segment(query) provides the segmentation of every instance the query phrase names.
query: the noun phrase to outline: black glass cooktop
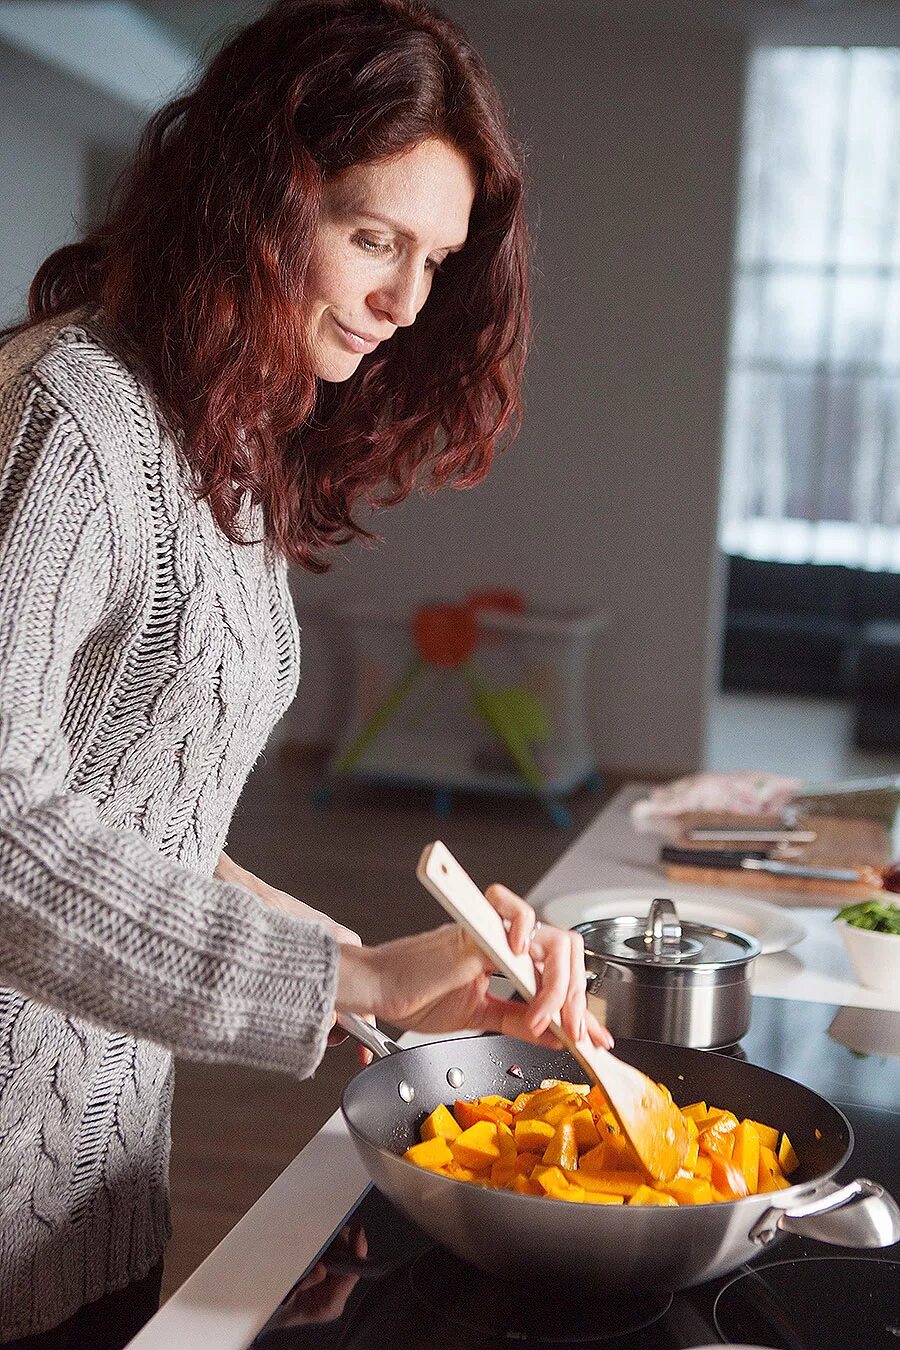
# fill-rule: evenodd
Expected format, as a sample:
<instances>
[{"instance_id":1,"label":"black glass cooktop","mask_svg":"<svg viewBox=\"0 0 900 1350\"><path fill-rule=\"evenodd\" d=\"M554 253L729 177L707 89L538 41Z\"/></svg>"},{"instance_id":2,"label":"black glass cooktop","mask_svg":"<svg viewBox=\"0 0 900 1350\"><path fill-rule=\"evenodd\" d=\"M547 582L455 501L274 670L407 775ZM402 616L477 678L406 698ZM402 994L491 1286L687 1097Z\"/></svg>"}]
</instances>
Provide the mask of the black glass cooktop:
<instances>
[{"instance_id":1,"label":"black glass cooktop","mask_svg":"<svg viewBox=\"0 0 900 1350\"><path fill-rule=\"evenodd\" d=\"M505 1350L518 1345L554 1350L565 1346L608 1347L612 1350L677 1350L726 1344L765 1347L772 1350L900 1350L900 1247L859 1252L792 1236L725 1277L683 1292L647 1291L638 1298L613 1301L589 1294L553 1296L536 1282L524 1287L489 1276L439 1248L371 1187L253 1342L253 1350ZM748 1060L801 1081L842 1108L854 1128L855 1150L838 1180L869 1176L900 1197L900 1014L757 997L750 1032L739 1048Z\"/></svg>"}]
</instances>

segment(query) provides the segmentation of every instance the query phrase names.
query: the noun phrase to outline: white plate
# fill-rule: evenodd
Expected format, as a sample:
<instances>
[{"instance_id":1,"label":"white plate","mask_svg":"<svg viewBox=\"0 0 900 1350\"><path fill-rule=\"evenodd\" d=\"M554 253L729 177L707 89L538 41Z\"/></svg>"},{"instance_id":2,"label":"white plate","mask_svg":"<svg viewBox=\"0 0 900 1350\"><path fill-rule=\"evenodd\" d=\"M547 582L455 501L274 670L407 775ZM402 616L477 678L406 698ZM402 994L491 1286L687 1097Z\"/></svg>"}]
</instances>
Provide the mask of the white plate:
<instances>
[{"instance_id":1,"label":"white plate","mask_svg":"<svg viewBox=\"0 0 900 1350\"><path fill-rule=\"evenodd\" d=\"M646 916L655 894L665 895L674 901L679 918L736 929L757 938L763 954L782 951L798 943L806 934L803 926L784 910L767 902L724 891L714 896L669 883L657 889L629 887L596 889L563 895L546 903L539 911L543 920L564 928L595 919L623 915Z\"/></svg>"}]
</instances>

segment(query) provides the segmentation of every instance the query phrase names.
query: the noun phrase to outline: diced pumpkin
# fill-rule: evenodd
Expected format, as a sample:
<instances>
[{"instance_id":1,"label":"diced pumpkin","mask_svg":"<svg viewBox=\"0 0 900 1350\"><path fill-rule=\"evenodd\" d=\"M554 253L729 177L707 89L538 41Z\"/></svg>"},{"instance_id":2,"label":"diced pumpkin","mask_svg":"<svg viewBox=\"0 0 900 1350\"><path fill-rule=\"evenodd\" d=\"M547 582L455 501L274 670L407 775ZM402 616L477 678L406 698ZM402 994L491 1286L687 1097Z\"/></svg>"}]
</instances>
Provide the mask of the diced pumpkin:
<instances>
[{"instance_id":1,"label":"diced pumpkin","mask_svg":"<svg viewBox=\"0 0 900 1350\"><path fill-rule=\"evenodd\" d=\"M579 1201L583 1201L585 1192L583 1187L571 1183L560 1168L556 1166L544 1166L535 1169L535 1173L532 1178L545 1193L553 1198Z\"/></svg>"},{"instance_id":2,"label":"diced pumpkin","mask_svg":"<svg viewBox=\"0 0 900 1350\"><path fill-rule=\"evenodd\" d=\"M595 1124L592 1112L585 1108L576 1112L572 1119L576 1144L580 1154L596 1146L601 1140Z\"/></svg>"},{"instance_id":3,"label":"diced pumpkin","mask_svg":"<svg viewBox=\"0 0 900 1350\"><path fill-rule=\"evenodd\" d=\"M523 1120L520 1116L515 1122L514 1135L517 1148L521 1151L543 1153L554 1136L555 1132L553 1127L540 1120L532 1119Z\"/></svg>"},{"instance_id":4,"label":"diced pumpkin","mask_svg":"<svg viewBox=\"0 0 900 1350\"><path fill-rule=\"evenodd\" d=\"M586 1084L578 1084L565 1080L551 1079L542 1080L540 1084L540 1089L546 1089L554 1087L564 1087L568 1089L570 1093L585 1096L590 1092L590 1085Z\"/></svg>"},{"instance_id":5,"label":"diced pumpkin","mask_svg":"<svg viewBox=\"0 0 900 1350\"><path fill-rule=\"evenodd\" d=\"M712 1164L711 1181L714 1189L718 1191L727 1199L737 1199L745 1197L749 1194L749 1188L746 1180L741 1170L734 1162L714 1153L711 1160Z\"/></svg>"},{"instance_id":6,"label":"diced pumpkin","mask_svg":"<svg viewBox=\"0 0 900 1350\"><path fill-rule=\"evenodd\" d=\"M683 1115L697 1122L708 1116L709 1112L705 1101L699 1101L680 1108Z\"/></svg>"},{"instance_id":7,"label":"diced pumpkin","mask_svg":"<svg viewBox=\"0 0 900 1350\"><path fill-rule=\"evenodd\" d=\"M706 1129L701 1129L698 1139L699 1151L710 1156L715 1155L728 1159L732 1157L734 1146L734 1127L722 1129L720 1130L716 1124Z\"/></svg>"},{"instance_id":8,"label":"diced pumpkin","mask_svg":"<svg viewBox=\"0 0 900 1350\"><path fill-rule=\"evenodd\" d=\"M512 1113L497 1107L484 1105L480 1103L457 1100L453 1112L454 1116L463 1131L467 1130L477 1123L484 1122L495 1124L502 1122L510 1125L513 1119Z\"/></svg>"},{"instance_id":9,"label":"diced pumpkin","mask_svg":"<svg viewBox=\"0 0 900 1350\"><path fill-rule=\"evenodd\" d=\"M773 1150L765 1146L761 1146L758 1176L757 1193L764 1193L787 1188L790 1184L784 1176L777 1157Z\"/></svg>"},{"instance_id":10,"label":"diced pumpkin","mask_svg":"<svg viewBox=\"0 0 900 1350\"><path fill-rule=\"evenodd\" d=\"M518 1173L526 1177L530 1177L533 1171L534 1167L541 1164L542 1158L540 1154L525 1152L518 1152L516 1157L515 1168Z\"/></svg>"},{"instance_id":11,"label":"diced pumpkin","mask_svg":"<svg viewBox=\"0 0 900 1350\"><path fill-rule=\"evenodd\" d=\"M543 1195L544 1193L541 1187L523 1175L517 1174L514 1179L512 1189L521 1194L532 1195Z\"/></svg>"},{"instance_id":12,"label":"diced pumpkin","mask_svg":"<svg viewBox=\"0 0 900 1350\"><path fill-rule=\"evenodd\" d=\"M464 1166L479 1172L488 1169L492 1163L499 1160L500 1152L497 1137L497 1127L489 1121L478 1121L461 1133L449 1146L454 1160Z\"/></svg>"},{"instance_id":13,"label":"diced pumpkin","mask_svg":"<svg viewBox=\"0 0 900 1350\"><path fill-rule=\"evenodd\" d=\"M692 1178L686 1177L676 1179L666 1185L666 1191L680 1204L693 1205L713 1202L712 1186L708 1179L696 1177Z\"/></svg>"},{"instance_id":14,"label":"diced pumpkin","mask_svg":"<svg viewBox=\"0 0 900 1350\"><path fill-rule=\"evenodd\" d=\"M643 1177L638 1172L618 1171L609 1171L591 1172L584 1170L583 1159L578 1172L580 1182L587 1187L625 1196L630 1198L644 1183Z\"/></svg>"},{"instance_id":15,"label":"diced pumpkin","mask_svg":"<svg viewBox=\"0 0 900 1350\"><path fill-rule=\"evenodd\" d=\"M645 1184L640 1186L628 1200L628 1205L665 1206L674 1206L678 1203L672 1196L655 1190Z\"/></svg>"},{"instance_id":16,"label":"diced pumpkin","mask_svg":"<svg viewBox=\"0 0 900 1350\"><path fill-rule=\"evenodd\" d=\"M472 1169L464 1167L454 1161L452 1161L441 1169L442 1174L446 1175L456 1180L471 1182L483 1182L485 1175L483 1172L479 1173Z\"/></svg>"},{"instance_id":17,"label":"diced pumpkin","mask_svg":"<svg viewBox=\"0 0 900 1350\"><path fill-rule=\"evenodd\" d=\"M567 1086L557 1086L549 1089L536 1091L530 1095L530 1099L517 1114L518 1119L542 1119L546 1111L568 1099L571 1095Z\"/></svg>"},{"instance_id":18,"label":"diced pumpkin","mask_svg":"<svg viewBox=\"0 0 900 1350\"><path fill-rule=\"evenodd\" d=\"M491 1185L499 1189L511 1189L518 1174L512 1164L499 1160L491 1165L490 1174Z\"/></svg>"},{"instance_id":19,"label":"diced pumpkin","mask_svg":"<svg viewBox=\"0 0 900 1350\"><path fill-rule=\"evenodd\" d=\"M542 1159L545 1164L559 1166L565 1169L575 1169L578 1164L578 1152L575 1136L574 1127L571 1121L564 1121L557 1126L553 1139L548 1144Z\"/></svg>"},{"instance_id":20,"label":"diced pumpkin","mask_svg":"<svg viewBox=\"0 0 900 1350\"><path fill-rule=\"evenodd\" d=\"M741 1122L752 1126L758 1137L760 1144L764 1145L774 1151L777 1149L778 1137L778 1130L772 1127L751 1119Z\"/></svg>"},{"instance_id":21,"label":"diced pumpkin","mask_svg":"<svg viewBox=\"0 0 900 1350\"><path fill-rule=\"evenodd\" d=\"M457 1137L461 1132L461 1127L449 1110L444 1104L439 1104L426 1118L420 1128L420 1139L424 1141L440 1137L448 1141Z\"/></svg>"},{"instance_id":22,"label":"diced pumpkin","mask_svg":"<svg viewBox=\"0 0 900 1350\"><path fill-rule=\"evenodd\" d=\"M499 1123L496 1128L497 1141L500 1161L513 1167L517 1154L517 1145L512 1129L503 1123Z\"/></svg>"},{"instance_id":23,"label":"diced pumpkin","mask_svg":"<svg viewBox=\"0 0 900 1350\"><path fill-rule=\"evenodd\" d=\"M790 1175L796 1170L799 1165L799 1160L787 1134L785 1132L782 1136L777 1155L782 1170L786 1175Z\"/></svg>"},{"instance_id":24,"label":"diced pumpkin","mask_svg":"<svg viewBox=\"0 0 900 1350\"><path fill-rule=\"evenodd\" d=\"M788 1135L748 1118L739 1122L733 1112L696 1101L683 1111L690 1144L682 1167L669 1185L651 1184L600 1091L563 1080L545 1080L540 1089L520 1094L513 1100L495 1093L471 1101L457 1100L452 1112L442 1103L426 1116L420 1128L420 1141L405 1152L405 1158L442 1176L487 1187L581 1203L671 1206L733 1200L748 1194L774 1191L791 1186L785 1173L800 1166Z\"/></svg>"},{"instance_id":25,"label":"diced pumpkin","mask_svg":"<svg viewBox=\"0 0 900 1350\"><path fill-rule=\"evenodd\" d=\"M420 1167L430 1170L437 1170L449 1164L453 1159L450 1147L445 1139L440 1137L436 1137L431 1139L417 1143L408 1148L403 1156L409 1161Z\"/></svg>"},{"instance_id":26,"label":"diced pumpkin","mask_svg":"<svg viewBox=\"0 0 900 1350\"><path fill-rule=\"evenodd\" d=\"M540 1163L534 1168L530 1179L536 1183L545 1193L554 1185L561 1185L567 1181L560 1168Z\"/></svg>"},{"instance_id":27,"label":"diced pumpkin","mask_svg":"<svg viewBox=\"0 0 900 1350\"><path fill-rule=\"evenodd\" d=\"M750 1121L743 1121L734 1132L734 1150L732 1156L733 1163L740 1169L748 1189L748 1194L757 1192L760 1146L759 1135Z\"/></svg>"}]
</instances>

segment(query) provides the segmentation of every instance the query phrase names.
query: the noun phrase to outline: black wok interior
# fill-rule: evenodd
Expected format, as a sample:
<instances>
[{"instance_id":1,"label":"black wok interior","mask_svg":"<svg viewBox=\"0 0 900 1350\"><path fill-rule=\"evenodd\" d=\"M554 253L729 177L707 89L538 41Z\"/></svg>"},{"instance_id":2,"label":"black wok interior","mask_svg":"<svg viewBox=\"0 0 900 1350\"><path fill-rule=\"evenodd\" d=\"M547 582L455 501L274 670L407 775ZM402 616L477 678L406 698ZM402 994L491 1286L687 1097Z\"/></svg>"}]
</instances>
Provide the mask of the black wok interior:
<instances>
[{"instance_id":1,"label":"black wok interior","mask_svg":"<svg viewBox=\"0 0 900 1350\"><path fill-rule=\"evenodd\" d=\"M550 1050L504 1036L474 1036L419 1045L375 1062L350 1081L343 1094L342 1107L350 1128L376 1146L398 1155L418 1139L418 1125L438 1103L491 1094L515 1097L519 1092L536 1088L545 1077L585 1082L585 1073L567 1052ZM802 1165L791 1179L794 1184L811 1181L835 1171L851 1153L853 1133L844 1115L812 1090L770 1071L726 1055L645 1041L618 1040L614 1053L668 1087L679 1106L698 1100L788 1131ZM446 1076L451 1069L460 1069L465 1077L460 1087L452 1087ZM415 1093L409 1103L401 1095L401 1085ZM509 1071L518 1067L523 1077Z\"/></svg>"}]
</instances>

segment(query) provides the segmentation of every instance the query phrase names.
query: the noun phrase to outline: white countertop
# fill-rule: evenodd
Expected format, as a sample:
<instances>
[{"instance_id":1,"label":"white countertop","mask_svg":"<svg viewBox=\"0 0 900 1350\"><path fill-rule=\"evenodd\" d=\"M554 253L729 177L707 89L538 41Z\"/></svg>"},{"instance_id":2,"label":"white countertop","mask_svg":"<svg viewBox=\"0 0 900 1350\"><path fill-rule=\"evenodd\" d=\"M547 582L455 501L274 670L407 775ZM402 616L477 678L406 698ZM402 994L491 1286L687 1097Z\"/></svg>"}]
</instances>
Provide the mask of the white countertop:
<instances>
[{"instance_id":1,"label":"white countertop","mask_svg":"<svg viewBox=\"0 0 900 1350\"><path fill-rule=\"evenodd\" d=\"M303 1271L312 1263L369 1182L338 1111L131 1343L131 1350L245 1350ZM574 842L527 897L538 909L560 895L603 886L635 886L660 891L660 873L656 863L659 839L635 834L628 822L628 807L644 790L634 786L621 791ZM830 923L835 908L809 908L808 903L790 911L807 927L807 937L791 950L758 958L754 987L756 994L876 1009L900 1008L900 997L861 988L854 980L843 947ZM403 1037L404 1045L426 1038Z\"/></svg>"},{"instance_id":2,"label":"white countertop","mask_svg":"<svg viewBox=\"0 0 900 1350\"><path fill-rule=\"evenodd\" d=\"M893 992L868 989L857 982L839 934L832 921L838 907L830 895L817 900L808 893L760 891L749 887L743 894L748 901L759 900L783 908L806 929L806 937L790 950L766 955L756 961L753 978L754 994L876 1009L900 1010L900 990ZM661 839L655 834L635 832L630 823L629 808L650 789L636 784L622 789L591 823L527 896L538 912L554 898L591 889L623 886L646 889L648 896L673 893L677 902L677 892L703 893L714 901L718 887L673 885L665 880L657 861ZM728 893L734 896L736 888L731 886Z\"/></svg>"}]
</instances>

